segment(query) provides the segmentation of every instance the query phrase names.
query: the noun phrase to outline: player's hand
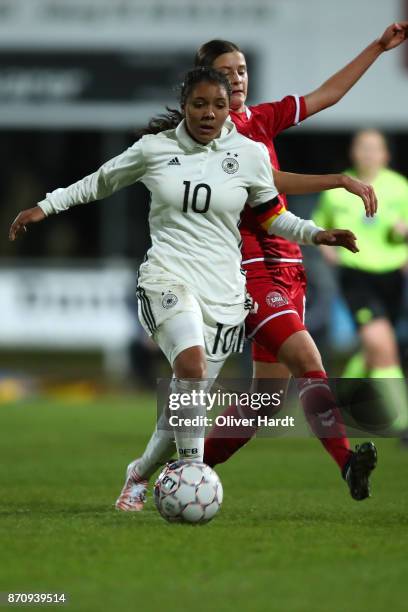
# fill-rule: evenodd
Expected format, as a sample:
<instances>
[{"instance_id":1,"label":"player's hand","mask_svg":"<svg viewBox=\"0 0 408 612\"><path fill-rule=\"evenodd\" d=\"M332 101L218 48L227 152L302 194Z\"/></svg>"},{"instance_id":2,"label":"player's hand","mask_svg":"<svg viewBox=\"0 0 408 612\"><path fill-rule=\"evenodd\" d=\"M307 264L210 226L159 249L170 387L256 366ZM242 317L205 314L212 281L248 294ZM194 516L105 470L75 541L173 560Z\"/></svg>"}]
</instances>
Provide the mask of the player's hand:
<instances>
[{"instance_id":1,"label":"player's hand","mask_svg":"<svg viewBox=\"0 0 408 612\"><path fill-rule=\"evenodd\" d=\"M354 253L360 252L356 244L356 236L349 230L334 229L332 230L328 230L320 231L315 235L314 240L315 244L319 245L336 246L341 246Z\"/></svg>"},{"instance_id":2,"label":"player's hand","mask_svg":"<svg viewBox=\"0 0 408 612\"><path fill-rule=\"evenodd\" d=\"M402 21L397 23L394 23L387 28L383 34L378 40L378 42L384 51L388 51L400 45L408 36L408 21Z\"/></svg>"},{"instance_id":3,"label":"player's hand","mask_svg":"<svg viewBox=\"0 0 408 612\"><path fill-rule=\"evenodd\" d=\"M35 206L35 207L21 211L13 222L10 228L9 233L9 240L13 241L21 234L27 232L27 225L41 221L47 217L39 206Z\"/></svg>"},{"instance_id":4,"label":"player's hand","mask_svg":"<svg viewBox=\"0 0 408 612\"><path fill-rule=\"evenodd\" d=\"M364 183L347 175L343 175L343 185L346 190L360 197L363 201L367 217L373 217L377 211L378 207L378 203L376 195L374 190L372 186Z\"/></svg>"}]
</instances>

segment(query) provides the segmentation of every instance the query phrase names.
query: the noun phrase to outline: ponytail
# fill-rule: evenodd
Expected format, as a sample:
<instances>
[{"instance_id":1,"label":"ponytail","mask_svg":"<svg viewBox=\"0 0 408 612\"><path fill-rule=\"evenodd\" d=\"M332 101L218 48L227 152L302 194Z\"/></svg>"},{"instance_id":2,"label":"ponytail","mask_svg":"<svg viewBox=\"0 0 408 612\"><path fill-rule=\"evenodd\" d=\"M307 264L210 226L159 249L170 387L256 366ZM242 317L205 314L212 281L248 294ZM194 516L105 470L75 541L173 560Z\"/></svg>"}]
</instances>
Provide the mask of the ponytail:
<instances>
[{"instance_id":1,"label":"ponytail","mask_svg":"<svg viewBox=\"0 0 408 612\"><path fill-rule=\"evenodd\" d=\"M138 140L145 135L152 134L157 134L166 130L175 129L179 125L183 118L183 116L181 112L177 110L166 107L167 112L156 116L151 119L146 127L140 129L136 131L136 140Z\"/></svg>"}]
</instances>

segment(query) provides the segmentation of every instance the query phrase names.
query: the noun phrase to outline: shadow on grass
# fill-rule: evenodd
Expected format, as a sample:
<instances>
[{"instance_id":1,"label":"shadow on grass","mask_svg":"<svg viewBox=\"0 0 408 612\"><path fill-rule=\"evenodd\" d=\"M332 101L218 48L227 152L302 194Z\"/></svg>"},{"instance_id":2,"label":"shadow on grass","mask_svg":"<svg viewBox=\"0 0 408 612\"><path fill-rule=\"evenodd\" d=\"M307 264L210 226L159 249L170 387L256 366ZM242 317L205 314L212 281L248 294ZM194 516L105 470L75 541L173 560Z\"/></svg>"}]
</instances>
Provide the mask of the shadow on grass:
<instances>
[{"instance_id":1,"label":"shadow on grass","mask_svg":"<svg viewBox=\"0 0 408 612\"><path fill-rule=\"evenodd\" d=\"M404 511L388 506L381 509L373 505L368 501L340 505L334 513L332 507L325 509L302 508L298 505L297 509L258 506L248 507L244 511L225 506L213 524L222 528L236 526L246 530L262 526L302 525L306 526L339 525L350 527L357 525L375 527L400 527L408 525L408 516ZM125 526L132 522L143 525L159 524L173 526L180 526L175 523L166 523L159 514L154 505L153 500L150 500L143 512L123 512L116 510L113 504L106 505L98 503L91 504L54 502L34 502L28 507L5 505L0 510L0 519L12 518L19 519L24 518L36 520L48 519L56 521L74 519L99 522L104 525Z\"/></svg>"},{"instance_id":2,"label":"shadow on grass","mask_svg":"<svg viewBox=\"0 0 408 612\"><path fill-rule=\"evenodd\" d=\"M0 510L0 518L12 517L17 518L25 517L35 519L45 518L50 519L54 518L57 519L61 518L65 519L72 518L88 519L92 520L97 519L103 519L104 524L107 522L120 524L125 521L134 520L144 523L149 523L156 518L161 521L161 517L157 514L154 507L137 513L129 513L121 512L115 509L114 505L102 506L104 505L91 504L81 505L77 504L73 505L51 504L36 504L26 508L18 507Z\"/></svg>"}]
</instances>

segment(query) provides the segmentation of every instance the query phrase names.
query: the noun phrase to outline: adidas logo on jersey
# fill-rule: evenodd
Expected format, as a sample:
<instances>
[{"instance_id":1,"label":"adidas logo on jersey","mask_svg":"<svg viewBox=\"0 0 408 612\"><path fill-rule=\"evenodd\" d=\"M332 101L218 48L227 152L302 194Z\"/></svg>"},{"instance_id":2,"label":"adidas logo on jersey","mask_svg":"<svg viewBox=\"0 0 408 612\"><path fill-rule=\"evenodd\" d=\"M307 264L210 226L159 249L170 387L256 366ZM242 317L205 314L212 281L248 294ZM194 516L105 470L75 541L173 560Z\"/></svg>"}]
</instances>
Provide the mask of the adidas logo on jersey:
<instances>
[{"instance_id":1,"label":"adidas logo on jersey","mask_svg":"<svg viewBox=\"0 0 408 612\"><path fill-rule=\"evenodd\" d=\"M167 165L171 165L175 166L176 165L180 166L181 165L178 159L178 157L175 157L169 161Z\"/></svg>"}]
</instances>

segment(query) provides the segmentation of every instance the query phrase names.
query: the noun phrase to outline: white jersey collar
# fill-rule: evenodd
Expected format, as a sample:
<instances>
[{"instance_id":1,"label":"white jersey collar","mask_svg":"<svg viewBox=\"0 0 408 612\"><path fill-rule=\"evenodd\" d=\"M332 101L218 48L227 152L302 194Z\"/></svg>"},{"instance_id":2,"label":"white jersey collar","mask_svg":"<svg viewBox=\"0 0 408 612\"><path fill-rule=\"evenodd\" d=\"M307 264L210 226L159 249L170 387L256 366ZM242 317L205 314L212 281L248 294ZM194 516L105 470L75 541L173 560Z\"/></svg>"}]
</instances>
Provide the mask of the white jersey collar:
<instances>
[{"instance_id":1,"label":"white jersey collar","mask_svg":"<svg viewBox=\"0 0 408 612\"><path fill-rule=\"evenodd\" d=\"M229 119L226 120L222 129L220 136L212 141L207 145L201 144L194 140L187 131L184 118L177 127L175 131L176 136L180 144L185 148L189 150L198 149L206 149L211 148L218 149L229 148L231 139L237 134L235 126Z\"/></svg>"}]
</instances>

